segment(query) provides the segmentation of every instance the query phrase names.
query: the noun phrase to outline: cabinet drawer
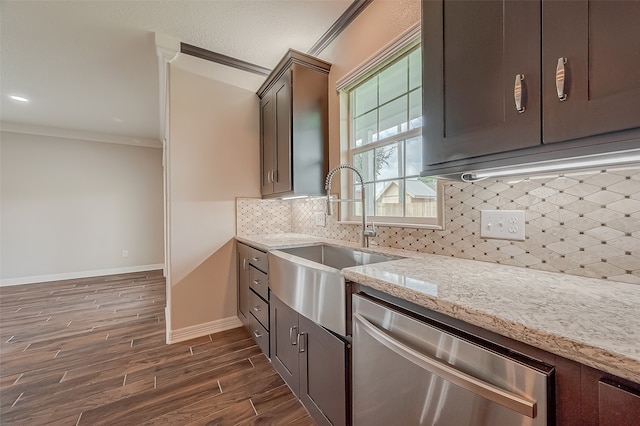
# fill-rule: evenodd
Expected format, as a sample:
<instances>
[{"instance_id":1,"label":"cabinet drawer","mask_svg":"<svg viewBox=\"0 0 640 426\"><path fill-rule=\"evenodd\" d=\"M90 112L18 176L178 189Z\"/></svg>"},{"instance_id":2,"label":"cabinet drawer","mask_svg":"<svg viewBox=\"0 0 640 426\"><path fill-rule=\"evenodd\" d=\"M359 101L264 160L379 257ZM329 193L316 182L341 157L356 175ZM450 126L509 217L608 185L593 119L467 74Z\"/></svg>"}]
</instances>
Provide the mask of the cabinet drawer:
<instances>
[{"instance_id":1,"label":"cabinet drawer","mask_svg":"<svg viewBox=\"0 0 640 426\"><path fill-rule=\"evenodd\" d=\"M256 249L249 247L249 256L248 260L250 264L262 271L268 273L268 259L266 253Z\"/></svg>"},{"instance_id":2,"label":"cabinet drawer","mask_svg":"<svg viewBox=\"0 0 640 426\"><path fill-rule=\"evenodd\" d=\"M254 248L246 245L242 243L237 243L238 251L243 259L239 259L241 263L241 267L249 267L244 265L243 264L245 258L247 263L257 268L266 273L268 273L268 265L267 254L264 252Z\"/></svg>"},{"instance_id":3,"label":"cabinet drawer","mask_svg":"<svg viewBox=\"0 0 640 426\"><path fill-rule=\"evenodd\" d=\"M268 275L255 268L251 267L250 270L250 287L265 300L269 300L268 285Z\"/></svg>"},{"instance_id":4,"label":"cabinet drawer","mask_svg":"<svg viewBox=\"0 0 640 426\"><path fill-rule=\"evenodd\" d=\"M253 338L266 356L268 357L270 356L269 347L269 342L270 338L269 333L258 321L253 315L249 315L249 330Z\"/></svg>"},{"instance_id":5,"label":"cabinet drawer","mask_svg":"<svg viewBox=\"0 0 640 426\"><path fill-rule=\"evenodd\" d=\"M269 327L269 306L267 302L266 302L254 292L250 290L250 312L268 331Z\"/></svg>"}]
</instances>

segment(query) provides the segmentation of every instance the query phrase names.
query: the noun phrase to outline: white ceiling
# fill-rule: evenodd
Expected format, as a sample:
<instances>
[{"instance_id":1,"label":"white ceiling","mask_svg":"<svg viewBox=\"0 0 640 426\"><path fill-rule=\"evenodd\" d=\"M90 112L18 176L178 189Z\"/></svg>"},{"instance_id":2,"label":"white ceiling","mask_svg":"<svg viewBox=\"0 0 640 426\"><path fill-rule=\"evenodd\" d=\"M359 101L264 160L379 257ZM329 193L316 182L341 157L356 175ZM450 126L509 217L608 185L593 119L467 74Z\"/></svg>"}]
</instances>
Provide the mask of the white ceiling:
<instances>
[{"instance_id":1,"label":"white ceiling","mask_svg":"<svg viewBox=\"0 0 640 426\"><path fill-rule=\"evenodd\" d=\"M216 0L202 1L180 0L101 1L95 0L61 1L1 1L0 5L0 88L2 95L0 118L4 123L53 127L75 131L100 133L131 138L160 139L158 64L155 50L154 33L160 33L189 44L272 69L290 47L305 52L319 39L350 5L352 0ZM19 95L30 99L29 103L21 104L10 99L9 95ZM188 68L192 58L181 65Z\"/></svg>"}]
</instances>

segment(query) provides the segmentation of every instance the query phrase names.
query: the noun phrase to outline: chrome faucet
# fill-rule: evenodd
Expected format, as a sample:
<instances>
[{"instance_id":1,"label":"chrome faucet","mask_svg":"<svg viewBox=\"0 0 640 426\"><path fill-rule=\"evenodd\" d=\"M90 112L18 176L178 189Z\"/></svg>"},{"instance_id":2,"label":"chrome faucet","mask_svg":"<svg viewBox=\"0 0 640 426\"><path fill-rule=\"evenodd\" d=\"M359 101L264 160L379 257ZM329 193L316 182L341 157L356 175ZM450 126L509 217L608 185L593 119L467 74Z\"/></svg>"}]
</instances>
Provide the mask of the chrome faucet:
<instances>
[{"instance_id":1,"label":"chrome faucet","mask_svg":"<svg viewBox=\"0 0 640 426\"><path fill-rule=\"evenodd\" d=\"M372 227L370 230L367 228L365 187L363 177L358 169L348 164L342 164L332 169L327 175L325 182L325 189L327 193L327 215L332 215L333 213L332 203L330 192L333 175L338 171L342 169L350 169L357 175L360 181L361 189L362 215L361 247L369 247L369 237L376 237L375 223L372 222ZM335 201L340 201L339 199Z\"/></svg>"}]
</instances>

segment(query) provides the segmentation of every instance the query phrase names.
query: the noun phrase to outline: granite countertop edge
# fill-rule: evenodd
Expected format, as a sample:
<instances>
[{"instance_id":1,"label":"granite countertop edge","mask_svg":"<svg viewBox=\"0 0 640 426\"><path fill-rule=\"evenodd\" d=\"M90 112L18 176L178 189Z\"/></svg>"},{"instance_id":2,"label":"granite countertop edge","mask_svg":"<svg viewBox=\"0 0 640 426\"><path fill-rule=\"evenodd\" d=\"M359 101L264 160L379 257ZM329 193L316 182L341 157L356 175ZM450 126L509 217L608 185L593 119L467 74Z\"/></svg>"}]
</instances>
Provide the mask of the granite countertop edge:
<instances>
[{"instance_id":1,"label":"granite countertop edge","mask_svg":"<svg viewBox=\"0 0 640 426\"><path fill-rule=\"evenodd\" d=\"M419 282L424 272L415 273L413 266L418 262L429 259L447 260L453 258L441 256L376 246L364 250L415 260L406 261L401 260L366 266L347 268L342 271L347 279L408 301L429 309L563 357L623 378L640 383L640 342L637 342L636 353L621 353L612 342L602 345L572 336L559 330L549 330L535 322L527 323L526 318L513 318L480 306L472 306L473 302L463 303L457 300L448 300L426 292L399 285L395 281L398 276L404 277L405 272ZM273 234L236 236L237 240L265 251L311 244L327 243L334 245L358 248L360 244L294 233L290 234ZM458 259L451 262L473 262L470 265L485 269L492 268L503 273L526 272L532 282L539 278L559 277L568 282L587 283L591 286L609 288L618 285L632 292L640 301L640 286L609 281L534 270L465 259ZM390 278L386 277L388 268L395 271ZM464 277L464 273L459 273L457 278ZM467 280L475 280L474 276L469 276ZM633 346L633 335L629 339ZM469 291L461 286L461 291Z\"/></svg>"}]
</instances>

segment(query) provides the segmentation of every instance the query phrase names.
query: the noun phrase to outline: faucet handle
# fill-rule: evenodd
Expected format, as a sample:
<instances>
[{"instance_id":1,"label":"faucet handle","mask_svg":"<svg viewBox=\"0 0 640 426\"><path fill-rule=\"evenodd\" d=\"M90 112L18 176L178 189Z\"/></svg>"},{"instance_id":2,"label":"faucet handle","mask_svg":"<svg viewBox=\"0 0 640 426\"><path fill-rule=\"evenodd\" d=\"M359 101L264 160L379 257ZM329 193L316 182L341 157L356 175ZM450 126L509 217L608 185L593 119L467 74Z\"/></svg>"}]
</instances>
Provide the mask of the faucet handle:
<instances>
[{"instance_id":1,"label":"faucet handle","mask_svg":"<svg viewBox=\"0 0 640 426\"><path fill-rule=\"evenodd\" d=\"M365 229L364 232L365 236L370 237L374 237L377 235L374 221L371 222L372 226L371 229Z\"/></svg>"}]
</instances>

